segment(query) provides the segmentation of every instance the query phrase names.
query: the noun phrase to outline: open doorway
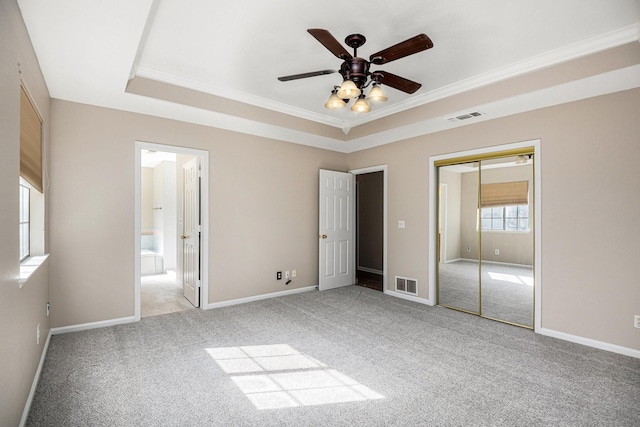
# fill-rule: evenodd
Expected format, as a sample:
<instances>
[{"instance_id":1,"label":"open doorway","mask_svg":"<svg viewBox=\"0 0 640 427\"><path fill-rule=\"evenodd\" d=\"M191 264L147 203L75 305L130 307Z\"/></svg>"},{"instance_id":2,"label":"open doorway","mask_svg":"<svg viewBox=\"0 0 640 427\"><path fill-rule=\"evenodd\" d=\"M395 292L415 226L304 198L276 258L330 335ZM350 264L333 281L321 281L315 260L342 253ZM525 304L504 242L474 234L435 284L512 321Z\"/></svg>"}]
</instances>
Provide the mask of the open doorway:
<instances>
[{"instance_id":1,"label":"open doorway","mask_svg":"<svg viewBox=\"0 0 640 427\"><path fill-rule=\"evenodd\" d=\"M141 317L145 317L190 309L195 307L184 297L181 279L176 275L177 259L177 245L179 208L178 197L178 182L180 175L177 170L177 153L144 149L141 153L141 240L140 283Z\"/></svg>"},{"instance_id":2,"label":"open doorway","mask_svg":"<svg viewBox=\"0 0 640 427\"><path fill-rule=\"evenodd\" d=\"M206 308L207 294L206 290L207 244L206 229L208 185L205 172L208 164L208 153L184 148L136 142L136 252L135 319L191 309L198 307Z\"/></svg>"},{"instance_id":3,"label":"open doorway","mask_svg":"<svg viewBox=\"0 0 640 427\"><path fill-rule=\"evenodd\" d=\"M384 205L384 171L376 171L356 175L356 284L383 292L383 255Z\"/></svg>"},{"instance_id":4,"label":"open doorway","mask_svg":"<svg viewBox=\"0 0 640 427\"><path fill-rule=\"evenodd\" d=\"M348 171L355 176L356 184L356 277L355 284L385 292L387 277L386 271L387 259L387 165L380 165Z\"/></svg>"}]
</instances>

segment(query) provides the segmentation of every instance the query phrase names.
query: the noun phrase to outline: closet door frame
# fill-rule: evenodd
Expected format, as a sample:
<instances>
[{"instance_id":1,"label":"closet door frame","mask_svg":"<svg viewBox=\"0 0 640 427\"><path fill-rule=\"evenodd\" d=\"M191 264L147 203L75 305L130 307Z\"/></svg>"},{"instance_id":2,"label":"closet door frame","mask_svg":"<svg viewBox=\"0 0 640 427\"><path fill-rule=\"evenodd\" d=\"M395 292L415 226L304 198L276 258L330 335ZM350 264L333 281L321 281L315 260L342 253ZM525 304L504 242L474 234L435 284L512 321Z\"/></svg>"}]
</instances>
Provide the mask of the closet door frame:
<instances>
[{"instance_id":1,"label":"closet door frame","mask_svg":"<svg viewBox=\"0 0 640 427\"><path fill-rule=\"evenodd\" d=\"M541 328L542 306L541 243L541 199L540 194L541 190L540 179L540 139L522 142L433 156L429 157L429 228L430 232L429 247L429 300L432 305L438 304L438 228L438 216L439 208L438 204L439 184L438 169L442 166L467 163L495 158L514 156L525 154L533 154L534 161L533 166L533 192L534 201L533 205L534 227L533 251L534 255L534 292L533 309L534 315L533 330L539 332Z\"/></svg>"}]
</instances>

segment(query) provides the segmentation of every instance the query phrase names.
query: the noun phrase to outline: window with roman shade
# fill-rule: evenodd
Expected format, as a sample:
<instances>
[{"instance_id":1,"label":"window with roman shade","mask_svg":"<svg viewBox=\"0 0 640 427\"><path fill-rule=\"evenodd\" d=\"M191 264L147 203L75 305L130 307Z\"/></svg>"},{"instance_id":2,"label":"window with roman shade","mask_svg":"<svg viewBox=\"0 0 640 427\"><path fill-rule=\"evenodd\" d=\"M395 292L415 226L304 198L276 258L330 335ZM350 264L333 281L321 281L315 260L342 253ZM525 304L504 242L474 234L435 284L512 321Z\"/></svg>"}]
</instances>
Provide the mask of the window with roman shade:
<instances>
[{"instance_id":1,"label":"window with roman shade","mask_svg":"<svg viewBox=\"0 0 640 427\"><path fill-rule=\"evenodd\" d=\"M528 181L520 181L516 182L510 182L486 184L481 184L481 197L480 224L481 230L516 231L529 231L528 185Z\"/></svg>"},{"instance_id":2,"label":"window with roman shade","mask_svg":"<svg viewBox=\"0 0 640 427\"><path fill-rule=\"evenodd\" d=\"M20 176L24 179L39 192L43 193L42 160L42 122L35 108L23 87L21 87L20 112Z\"/></svg>"},{"instance_id":3,"label":"window with roman shade","mask_svg":"<svg viewBox=\"0 0 640 427\"><path fill-rule=\"evenodd\" d=\"M481 184L481 201L480 203L482 208L505 206L528 205L528 181L519 181L515 182Z\"/></svg>"}]
</instances>

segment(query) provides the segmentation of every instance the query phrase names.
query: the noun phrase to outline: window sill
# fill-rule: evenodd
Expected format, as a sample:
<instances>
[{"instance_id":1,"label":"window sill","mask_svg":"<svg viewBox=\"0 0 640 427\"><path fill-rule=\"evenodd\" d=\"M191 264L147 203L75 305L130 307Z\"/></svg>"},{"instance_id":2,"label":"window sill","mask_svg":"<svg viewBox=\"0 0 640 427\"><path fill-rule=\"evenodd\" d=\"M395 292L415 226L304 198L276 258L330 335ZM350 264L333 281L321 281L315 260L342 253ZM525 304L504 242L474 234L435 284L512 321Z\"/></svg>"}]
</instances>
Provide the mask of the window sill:
<instances>
[{"instance_id":1,"label":"window sill","mask_svg":"<svg viewBox=\"0 0 640 427\"><path fill-rule=\"evenodd\" d=\"M32 275L45 261L48 258L49 254L46 254L41 256L33 256L26 259L20 264L20 268L19 287L22 288Z\"/></svg>"},{"instance_id":2,"label":"window sill","mask_svg":"<svg viewBox=\"0 0 640 427\"><path fill-rule=\"evenodd\" d=\"M530 229L528 230L481 230L483 234L484 233L492 233L513 234L528 234L532 231ZM476 232L478 231L477 229Z\"/></svg>"}]
</instances>

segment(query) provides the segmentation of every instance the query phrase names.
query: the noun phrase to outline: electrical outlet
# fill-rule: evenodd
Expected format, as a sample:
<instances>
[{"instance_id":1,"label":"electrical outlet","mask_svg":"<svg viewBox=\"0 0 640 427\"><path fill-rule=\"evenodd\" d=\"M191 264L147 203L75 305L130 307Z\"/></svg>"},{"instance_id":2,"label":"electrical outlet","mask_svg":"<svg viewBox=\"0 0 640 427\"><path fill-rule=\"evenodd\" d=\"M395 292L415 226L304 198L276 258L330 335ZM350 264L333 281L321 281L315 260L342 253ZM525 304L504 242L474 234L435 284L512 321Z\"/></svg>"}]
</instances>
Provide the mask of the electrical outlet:
<instances>
[{"instance_id":1,"label":"electrical outlet","mask_svg":"<svg viewBox=\"0 0 640 427\"><path fill-rule=\"evenodd\" d=\"M40 341L40 324L38 323L36 331L36 339L38 345Z\"/></svg>"},{"instance_id":2,"label":"electrical outlet","mask_svg":"<svg viewBox=\"0 0 640 427\"><path fill-rule=\"evenodd\" d=\"M466 249L468 253L469 252L471 251L471 247L469 244Z\"/></svg>"},{"instance_id":3,"label":"electrical outlet","mask_svg":"<svg viewBox=\"0 0 640 427\"><path fill-rule=\"evenodd\" d=\"M49 316L50 312L50 304L51 303L47 302L46 309L46 313L47 317Z\"/></svg>"},{"instance_id":4,"label":"electrical outlet","mask_svg":"<svg viewBox=\"0 0 640 427\"><path fill-rule=\"evenodd\" d=\"M276 274L276 278L277 280L281 280L282 278L282 272L280 271L279 270Z\"/></svg>"},{"instance_id":5,"label":"electrical outlet","mask_svg":"<svg viewBox=\"0 0 640 427\"><path fill-rule=\"evenodd\" d=\"M500 250L496 248L494 252L496 254L494 255L498 255L500 254Z\"/></svg>"},{"instance_id":6,"label":"electrical outlet","mask_svg":"<svg viewBox=\"0 0 640 427\"><path fill-rule=\"evenodd\" d=\"M297 274L296 270L292 270L291 275L292 278L294 278L298 275Z\"/></svg>"},{"instance_id":7,"label":"electrical outlet","mask_svg":"<svg viewBox=\"0 0 640 427\"><path fill-rule=\"evenodd\" d=\"M634 327L636 328L640 328L640 315L634 315Z\"/></svg>"},{"instance_id":8,"label":"electrical outlet","mask_svg":"<svg viewBox=\"0 0 640 427\"><path fill-rule=\"evenodd\" d=\"M285 271L285 279L289 279L290 277L290 271Z\"/></svg>"}]
</instances>

